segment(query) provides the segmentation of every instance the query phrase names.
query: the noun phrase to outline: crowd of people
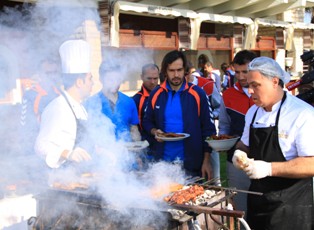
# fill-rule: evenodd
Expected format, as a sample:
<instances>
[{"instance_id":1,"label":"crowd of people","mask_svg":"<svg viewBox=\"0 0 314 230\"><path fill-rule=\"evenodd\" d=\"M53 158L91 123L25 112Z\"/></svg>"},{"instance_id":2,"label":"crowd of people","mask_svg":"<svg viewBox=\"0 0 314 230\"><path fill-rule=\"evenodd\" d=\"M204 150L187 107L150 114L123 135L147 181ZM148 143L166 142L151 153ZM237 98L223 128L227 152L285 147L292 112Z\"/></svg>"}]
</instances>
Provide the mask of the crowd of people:
<instances>
[{"instance_id":1,"label":"crowd of people","mask_svg":"<svg viewBox=\"0 0 314 230\"><path fill-rule=\"evenodd\" d=\"M35 152L49 168L58 168L67 167L68 163L77 164L92 161L99 150L114 141L134 142L139 141L146 141L150 144L146 153L147 161L152 162L164 161L180 164L187 176L198 176L220 185L220 166L219 153L211 148L205 140L208 136L225 134L240 137L239 142L228 151L226 164L228 186L239 190L259 192L264 194L260 196L238 192L233 201L236 209L245 211L250 226L254 229L312 229L313 190L312 179L314 172L314 148L310 133L314 128L314 110L312 106L291 95L284 90L284 86L289 80L289 76L274 59L263 57L257 57L253 51L243 50L235 55L231 65L221 64L221 72L213 67L213 63L205 54L199 55L197 69L187 59L184 52L175 50L167 53L164 57L160 66L154 63L147 63L142 68L141 75L142 87L133 97L129 97L118 90L123 80L120 66L113 62L103 61L99 69L99 74L102 87L101 91L91 96L93 81L90 59L91 51L88 43L82 40L69 40L61 45L59 51L61 60L62 80L63 90L59 84L49 84L45 92L36 90L30 98L29 93L24 95L28 103L33 100L34 105L27 105L33 115L33 121L38 127L38 135L33 138ZM176 141L166 141L161 137L166 133L183 133L189 135ZM24 111L21 117L22 126L26 124ZM49 100L42 100L47 95Z\"/></svg>"}]
</instances>

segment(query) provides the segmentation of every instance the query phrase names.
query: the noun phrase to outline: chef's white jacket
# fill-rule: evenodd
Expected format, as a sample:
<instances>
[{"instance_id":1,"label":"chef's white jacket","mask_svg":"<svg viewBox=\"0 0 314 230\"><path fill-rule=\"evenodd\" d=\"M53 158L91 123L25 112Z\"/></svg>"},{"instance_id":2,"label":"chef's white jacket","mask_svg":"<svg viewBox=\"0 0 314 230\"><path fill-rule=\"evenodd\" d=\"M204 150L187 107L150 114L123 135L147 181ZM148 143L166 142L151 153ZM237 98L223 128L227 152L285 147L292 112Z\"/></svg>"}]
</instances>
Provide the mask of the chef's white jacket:
<instances>
[{"instance_id":1,"label":"chef's white jacket","mask_svg":"<svg viewBox=\"0 0 314 230\"><path fill-rule=\"evenodd\" d=\"M41 118L41 122L39 134L36 140L35 147L35 152L41 156L45 158L47 165L52 168L58 168L64 161L60 162L60 158L62 151L67 150L72 151L74 147L76 136L77 126L76 119L69 105L66 101L64 97L61 95L55 99L47 105L42 114ZM70 104L72 107L77 119L87 120L87 113L83 106L78 102L73 99L70 95L64 92L68 99Z\"/></svg>"},{"instance_id":2,"label":"chef's white jacket","mask_svg":"<svg viewBox=\"0 0 314 230\"><path fill-rule=\"evenodd\" d=\"M288 160L293 159L299 156L301 157L308 156L314 156L314 143L313 139L314 133L314 108L310 105L292 95L287 93L287 97L281 108L278 127L278 132L279 144L283 154L287 161ZM276 116L281 102L281 101L272 106L272 112L266 112L263 108L259 108L253 124L253 128L259 128L273 126L275 125ZM248 111L245 118L245 126L241 141L247 146L249 146L249 131L251 122L255 112L257 110L257 106L253 105Z\"/></svg>"}]
</instances>

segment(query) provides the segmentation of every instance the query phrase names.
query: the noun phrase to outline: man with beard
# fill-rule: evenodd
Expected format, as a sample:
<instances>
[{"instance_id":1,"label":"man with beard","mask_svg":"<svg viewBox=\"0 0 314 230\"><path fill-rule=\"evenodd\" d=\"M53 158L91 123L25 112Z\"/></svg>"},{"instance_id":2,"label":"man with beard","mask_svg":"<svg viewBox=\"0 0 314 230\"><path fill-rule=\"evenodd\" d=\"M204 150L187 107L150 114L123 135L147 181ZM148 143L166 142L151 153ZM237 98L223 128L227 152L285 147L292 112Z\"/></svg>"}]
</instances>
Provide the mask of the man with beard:
<instances>
[{"instance_id":1,"label":"man with beard","mask_svg":"<svg viewBox=\"0 0 314 230\"><path fill-rule=\"evenodd\" d=\"M166 54L162 62L161 69L161 74L165 81L158 86L152 91L148 100L147 109L143 121L143 127L146 132L150 134L153 140L151 143L152 157L156 160L162 160L170 162L177 162L181 164L188 175L195 176L202 176L208 179L212 178L210 162L210 157L211 149L205 141L206 137L210 136L216 133L214 124L210 119L210 114L208 104L208 100L204 91L199 87L190 83L186 82L185 77L187 73L187 61L183 52L174 50ZM164 141L159 137L164 133L170 133L186 133L191 135L189 137L175 141Z\"/></svg>"},{"instance_id":2,"label":"man with beard","mask_svg":"<svg viewBox=\"0 0 314 230\"><path fill-rule=\"evenodd\" d=\"M159 69L157 65L153 64L147 64L142 67L142 69L141 78L143 82L141 89L133 96L133 100L135 101L137 107L139 118L139 129L141 133L142 139L145 139L145 134L142 127L142 122L144 115L145 109L147 105L148 98L152 90L158 85L159 75Z\"/></svg>"},{"instance_id":3,"label":"man with beard","mask_svg":"<svg viewBox=\"0 0 314 230\"><path fill-rule=\"evenodd\" d=\"M219 124L218 128L219 130L219 135L227 134L233 136L241 136L242 134L245 122L245 115L249 108L254 104L248 91L248 84L247 82L248 72L247 68L249 63L256 57L255 53L247 50L242 50L235 55L234 60L235 76L238 80L234 86L228 89L223 92L222 100L220 105ZM250 181L244 172L234 167L232 163L234 148L227 152L227 174L228 186L243 190L248 190ZM243 193L238 193L234 198L235 208L246 212L246 208L247 194Z\"/></svg>"}]
</instances>

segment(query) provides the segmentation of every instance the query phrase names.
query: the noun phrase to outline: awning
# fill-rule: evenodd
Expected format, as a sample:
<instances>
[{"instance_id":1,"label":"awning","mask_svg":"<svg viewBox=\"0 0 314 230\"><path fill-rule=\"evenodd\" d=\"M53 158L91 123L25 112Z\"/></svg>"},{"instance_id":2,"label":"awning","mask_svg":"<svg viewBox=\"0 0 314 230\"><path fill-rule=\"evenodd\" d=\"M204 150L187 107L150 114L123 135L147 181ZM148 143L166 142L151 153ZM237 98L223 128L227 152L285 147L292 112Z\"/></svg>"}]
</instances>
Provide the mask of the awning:
<instances>
[{"instance_id":1,"label":"awning","mask_svg":"<svg viewBox=\"0 0 314 230\"><path fill-rule=\"evenodd\" d=\"M201 23L205 21L217 23L237 23L247 25L246 38L244 48L254 47L254 42L251 42L256 40L257 32L257 28L260 26L281 27L286 29L288 35L294 34L292 29L314 29L314 24L309 24L297 22L296 23L260 18L256 18L253 22L252 18L235 16L215 14L205 13L198 13L194 11L185 9L179 9L175 8L144 4L128 2L124 1L116 1L114 8L114 12L112 20L111 31L111 45L114 46L119 47L119 32L120 28L119 21L119 16L120 12L126 12L138 14L144 14L153 15L157 17L169 17L173 18L180 17L190 18L191 22L191 33L190 37L191 41L191 45L190 49L195 50L197 49L197 42L200 35L200 29ZM289 43L288 41L288 48L291 47Z\"/></svg>"},{"instance_id":2,"label":"awning","mask_svg":"<svg viewBox=\"0 0 314 230\"><path fill-rule=\"evenodd\" d=\"M293 26L294 29L314 29L314 24L305 23L299 22L287 22L275 20L260 18L256 18L255 21L260 25L272 27L279 27L288 28L292 26Z\"/></svg>"},{"instance_id":3,"label":"awning","mask_svg":"<svg viewBox=\"0 0 314 230\"><path fill-rule=\"evenodd\" d=\"M191 10L181 9L151 5L121 1L117 1L114 7L114 11L111 29L111 45L119 48L119 31L120 27L119 22L119 16L120 12L126 12L140 14L146 14L158 16L169 17L181 17L190 18L191 22L191 36L190 34L191 42L191 46L190 48L195 50L197 47L197 43L200 33L200 27L202 22L205 21L220 23L237 23L249 25L249 24L253 23L252 19L243 17L232 16L215 14L203 13L198 13Z\"/></svg>"},{"instance_id":4,"label":"awning","mask_svg":"<svg viewBox=\"0 0 314 230\"><path fill-rule=\"evenodd\" d=\"M249 18L233 16L223 15L204 13L198 13L198 17L191 19L191 47L192 51L197 49L197 45L198 39L200 35L200 31L201 23L205 21L219 23L236 23L250 25L248 24L253 24L253 20Z\"/></svg>"},{"instance_id":5,"label":"awning","mask_svg":"<svg viewBox=\"0 0 314 230\"><path fill-rule=\"evenodd\" d=\"M195 11L183 9L179 9L173 8L154 5L149 5L145 4L135 3L123 1L118 1L115 6L116 6L118 10L128 12L144 13L162 16L179 17L194 18L198 16L198 15Z\"/></svg>"},{"instance_id":6,"label":"awning","mask_svg":"<svg viewBox=\"0 0 314 230\"><path fill-rule=\"evenodd\" d=\"M111 45L117 47L119 47L119 32L120 28L119 21L119 15L121 11L124 12L132 12L140 14L144 14L153 15L159 17L169 17L174 18L179 17L183 17L192 19L198 17L198 14L192 10L178 9L153 5L134 3L122 1L117 1L114 7L114 12L112 20L113 23L111 27Z\"/></svg>"}]
</instances>

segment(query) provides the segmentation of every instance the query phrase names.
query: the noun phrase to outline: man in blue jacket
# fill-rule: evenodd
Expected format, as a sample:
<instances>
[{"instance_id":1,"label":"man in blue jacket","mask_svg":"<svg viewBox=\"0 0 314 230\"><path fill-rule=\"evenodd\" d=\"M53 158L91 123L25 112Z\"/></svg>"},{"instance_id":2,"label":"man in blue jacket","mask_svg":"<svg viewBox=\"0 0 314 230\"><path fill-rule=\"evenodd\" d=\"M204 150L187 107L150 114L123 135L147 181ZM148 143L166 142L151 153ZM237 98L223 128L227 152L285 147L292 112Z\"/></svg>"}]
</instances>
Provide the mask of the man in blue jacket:
<instances>
[{"instance_id":1,"label":"man in blue jacket","mask_svg":"<svg viewBox=\"0 0 314 230\"><path fill-rule=\"evenodd\" d=\"M162 62L161 69L161 75L165 80L151 92L148 102L146 111L143 121L143 128L154 137L151 143L152 157L156 160L162 160L172 162L182 162L185 170L188 175L195 176L201 176L211 180L211 174L210 157L211 149L205 141L206 137L216 134L214 123L210 119L210 114L208 104L209 102L204 91L197 86L186 82L185 75L187 72L187 61L183 52L174 50L166 54ZM191 135L184 139L176 141L161 141L160 136L163 132L183 133L187 133Z\"/></svg>"}]
</instances>

